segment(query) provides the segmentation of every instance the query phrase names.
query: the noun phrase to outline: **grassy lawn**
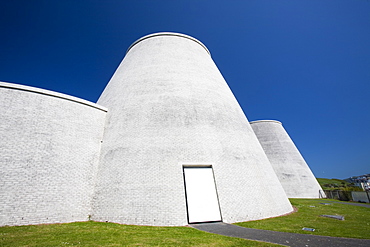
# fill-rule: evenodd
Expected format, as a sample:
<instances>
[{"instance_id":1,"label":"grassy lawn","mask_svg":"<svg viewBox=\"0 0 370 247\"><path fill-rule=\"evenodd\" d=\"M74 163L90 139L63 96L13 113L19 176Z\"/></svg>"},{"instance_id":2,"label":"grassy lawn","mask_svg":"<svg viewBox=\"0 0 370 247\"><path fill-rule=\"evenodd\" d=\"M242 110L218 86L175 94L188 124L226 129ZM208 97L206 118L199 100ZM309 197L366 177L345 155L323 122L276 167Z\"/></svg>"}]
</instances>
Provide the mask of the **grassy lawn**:
<instances>
[{"instance_id":1,"label":"grassy lawn","mask_svg":"<svg viewBox=\"0 0 370 247\"><path fill-rule=\"evenodd\" d=\"M290 199L292 205L298 208L298 212L286 216L262 220L238 223L235 225L252 228L271 230L287 232L309 234L338 237L359 238L370 239L370 208L334 203L327 205L319 204L322 203L328 203L335 200L315 199ZM320 215L340 215L346 217L343 221L335 219L320 217ZM302 230L303 227L314 228L315 232L308 232Z\"/></svg>"},{"instance_id":2,"label":"grassy lawn","mask_svg":"<svg viewBox=\"0 0 370 247\"><path fill-rule=\"evenodd\" d=\"M61 224L26 226L0 227L0 246L97 246L280 246L271 244L228 237L202 232L189 227L161 227L139 226L123 225L111 223L91 222L76 222L78 223Z\"/></svg>"},{"instance_id":3,"label":"grassy lawn","mask_svg":"<svg viewBox=\"0 0 370 247\"><path fill-rule=\"evenodd\" d=\"M111 223L94 222L90 221L64 224L38 225L26 226L0 227L0 246L276 246L272 244L227 237L203 232L189 227L158 227L123 225ZM237 223L236 225L253 228L287 232L311 234L328 236L358 238L370 239L370 208L361 207L336 203L332 203L329 205L324 205L319 203L329 203L333 200L317 199L291 199L292 205L298 208L298 212L286 216L256 221ZM345 217L344 221L329 218L319 217L323 214L332 215L341 215ZM303 231L303 227L314 228L317 230L313 232Z\"/></svg>"}]
</instances>

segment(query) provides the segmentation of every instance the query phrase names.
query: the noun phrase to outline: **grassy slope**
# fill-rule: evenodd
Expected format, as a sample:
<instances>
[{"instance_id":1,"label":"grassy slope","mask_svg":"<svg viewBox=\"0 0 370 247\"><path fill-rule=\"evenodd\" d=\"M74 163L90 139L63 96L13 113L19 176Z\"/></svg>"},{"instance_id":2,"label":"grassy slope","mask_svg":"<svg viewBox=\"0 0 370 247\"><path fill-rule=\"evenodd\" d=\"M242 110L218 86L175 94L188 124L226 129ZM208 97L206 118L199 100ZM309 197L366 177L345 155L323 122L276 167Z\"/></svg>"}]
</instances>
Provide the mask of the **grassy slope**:
<instances>
[{"instance_id":1,"label":"grassy slope","mask_svg":"<svg viewBox=\"0 0 370 247\"><path fill-rule=\"evenodd\" d=\"M331 188L324 185L328 185L330 184L335 186L342 187L344 182L344 185L349 186L347 185L351 184L346 181L338 179L333 179L321 178L317 178L317 180L322 188L324 189L325 186L325 189L329 189Z\"/></svg>"},{"instance_id":2,"label":"grassy slope","mask_svg":"<svg viewBox=\"0 0 370 247\"><path fill-rule=\"evenodd\" d=\"M0 227L0 246L280 246L271 244L228 237L202 232L189 227L159 227L139 226L123 225L111 223L91 222L76 222L78 223L26 226Z\"/></svg>"},{"instance_id":3,"label":"grassy slope","mask_svg":"<svg viewBox=\"0 0 370 247\"><path fill-rule=\"evenodd\" d=\"M323 190L335 190L354 191L364 191L359 187L355 186L346 181L338 179L316 178Z\"/></svg>"},{"instance_id":4,"label":"grassy slope","mask_svg":"<svg viewBox=\"0 0 370 247\"><path fill-rule=\"evenodd\" d=\"M330 201L323 199L290 199L293 206L297 208L298 212L286 216L262 220L238 223L236 224L240 226L261 229L272 230L296 233L302 233L338 237L361 238L370 239L370 208L334 203L327 205L319 204L322 203L330 203ZM324 214L329 215L341 215L345 217L344 221L329 218L319 217ZM303 227L313 228L317 231L311 232L303 231Z\"/></svg>"}]
</instances>

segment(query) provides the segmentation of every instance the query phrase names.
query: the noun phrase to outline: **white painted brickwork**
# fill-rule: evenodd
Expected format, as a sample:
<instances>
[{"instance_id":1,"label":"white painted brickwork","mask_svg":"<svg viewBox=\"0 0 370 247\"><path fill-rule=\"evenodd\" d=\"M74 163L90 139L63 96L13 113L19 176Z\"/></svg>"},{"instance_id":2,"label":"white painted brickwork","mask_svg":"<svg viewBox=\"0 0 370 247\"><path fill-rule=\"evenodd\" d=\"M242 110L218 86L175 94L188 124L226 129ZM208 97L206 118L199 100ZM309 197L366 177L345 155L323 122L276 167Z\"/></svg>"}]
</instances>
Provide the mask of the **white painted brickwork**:
<instances>
[{"instance_id":1,"label":"white painted brickwork","mask_svg":"<svg viewBox=\"0 0 370 247\"><path fill-rule=\"evenodd\" d=\"M152 35L143 38L134 44L130 49L101 96L98 103L109 108L101 155L101 160L93 206L93 220L142 225L187 225L187 219L184 183L181 166L191 164L204 164L213 166L223 220L228 223L276 216L290 212L292 208L267 158L237 101L210 56L207 49L198 41L185 35L164 33Z\"/></svg>"},{"instance_id":2,"label":"white painted brickwork","mask_svg":"<svg viewBox=\"0 0 370 247\"><path fill-rule=\"evenodd\" d=\"M82 221L86 221L91 213L91 200L94 186L105 119L106 109L90 102L66 95L36 88L1 82L0 89L0 225L17 225Z\"/></svg>"},{"instance_id":3,"label":"white painted brickwork","mask_svg":"<svg viewBox=\"0 0 370 247\"><path fill-rule=\"evenodd\" d=\"M125 57L98 101L99 105L70 96L45 90L8 83L0 83L0 225L17 225L82 221L87 221L90 214L93 220L127 224L169 226L188 224L183 170L183 166L212 165L223 222L229 223L278 216L293 210L281 185L266 155L242 110L204 45L196 39L182 34L158 33L141 38L130 47Z\"/></svg>"},{"instance_id":4,"label":"white painted brickwork","mask_svg":"<svg viewBox=\"0 0 370 247\"><path fill-rule=\"evenodd\" d=\"M306 162L290 137L282 125L281 122L272 120L262 120L260 121L254 121L250 123L275 171L286 193L289 198L319 198L319 190L323 190L320 186Z\"/></svg>"}]
</instances>

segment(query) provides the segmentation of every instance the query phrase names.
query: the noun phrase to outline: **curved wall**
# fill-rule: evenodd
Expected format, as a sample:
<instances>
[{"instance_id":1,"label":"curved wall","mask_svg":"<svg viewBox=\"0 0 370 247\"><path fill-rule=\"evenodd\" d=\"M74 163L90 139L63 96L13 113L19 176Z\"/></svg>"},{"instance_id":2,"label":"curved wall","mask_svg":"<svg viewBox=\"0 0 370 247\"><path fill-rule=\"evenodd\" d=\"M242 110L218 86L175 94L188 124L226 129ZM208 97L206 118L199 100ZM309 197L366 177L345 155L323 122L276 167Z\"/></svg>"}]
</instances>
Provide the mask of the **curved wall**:
<instances>
[{"instance_id":1,"label":"curved wall","mask_svg":"<svg viewBox=\"0 0 370 247\"><path fill-rule=\"evenodd\" d=\"M62 94L40 89L8 83L0 82L0 200L0 225L17 225L82 221L86 221L91 213L91 201L98 163L106 113L105 108L81 99Z\"/></svg>"},{"instance_id":2,"label":"curved wall","mask_svg":"<svg viewBox=\"0 0 370 247\"><path fill-rule=\"evenodd\" d=\"M208 51L203 44L189 36L171 33L160 33L147 36L134 43L128 51L125 57L97 102L109 108L101 155L101 163L94 198L92 219L100 221L109 221L128 224L151 225L187 225L187 214L183 172L183 165L212 165L223 221L234 222L271 217L291 212L292 208L265 154L239 105L221 74L212 60Z\"/></svg>"},{"instance_id":3,"label":"curved wall","mask_svg":"<svg viewBox=\"0 0 370 247\"><path fill-rule=\"evenodd\" d=\"M272 120L263 120L259 121L254 121L250 123L253 129L273 167L286 193L289 198L319 198L319 191L323 189L318 183L312 172L297 148L282 125L281 122Z\"/></svg>"}]
</instances>

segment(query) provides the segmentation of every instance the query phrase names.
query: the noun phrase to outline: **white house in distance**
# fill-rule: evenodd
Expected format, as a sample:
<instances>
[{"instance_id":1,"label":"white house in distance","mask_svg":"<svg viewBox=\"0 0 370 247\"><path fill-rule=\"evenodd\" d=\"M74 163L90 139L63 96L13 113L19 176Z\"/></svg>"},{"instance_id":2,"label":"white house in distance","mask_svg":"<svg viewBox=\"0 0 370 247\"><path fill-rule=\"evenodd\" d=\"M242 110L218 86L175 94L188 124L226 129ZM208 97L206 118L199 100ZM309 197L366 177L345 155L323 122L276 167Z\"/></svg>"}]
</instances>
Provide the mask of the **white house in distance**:
<instances>
[{"instance_id":1,"label":"white house in distance","mask_svg":"<svg viewBox=\"0 0 370 247\"><path fill-rule=\"evenodd\" d=\"M356 187L357 186L361 188L365 191L370 191L370 174L364 174L364 175L349 177L351 178L345 179L345 180L351 183L354 183Z\"/></svg>"},{"instance_id":2,"label":"white house in distance","mask_svg":"<svg viewBox=\"0 0 370 247\"><path fill-rule=\"evenodd\" d=\"M180 226L192 223L219 221L230 223L267 218L286 214L293 210L285 191L265 152L237 101L213 61L207 48L197 39L179 33L156 33L144 37L133 43L96 104L74 97L46 90L4 82L0 82L0 203L0 225L18 225L96 220L126 224L168 226Z\"/></svg>"}]
</instances>

